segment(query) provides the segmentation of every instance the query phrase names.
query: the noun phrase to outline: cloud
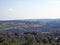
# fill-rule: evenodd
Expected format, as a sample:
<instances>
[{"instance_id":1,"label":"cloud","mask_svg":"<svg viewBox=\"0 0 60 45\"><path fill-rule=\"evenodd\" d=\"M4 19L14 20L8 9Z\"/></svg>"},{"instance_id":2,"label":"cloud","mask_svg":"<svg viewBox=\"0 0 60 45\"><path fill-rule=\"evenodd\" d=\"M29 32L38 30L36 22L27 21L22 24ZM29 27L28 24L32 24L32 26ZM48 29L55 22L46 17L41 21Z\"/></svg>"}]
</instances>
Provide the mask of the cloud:
<instances>
[{"instance_id":1,"label":"cloud","mask_svg":"<svg viewBox=\"0 0 60 45\"><path fill-rule=\"evenodd\" d=\"M13 11L13 8L8 8L8 11L11 12Z\"/></svg>"},{"instance_id":2,"label":"cloud","mask_svg":"<svg viewBox=\"0 0 60 45\"><path fill-rule=\"evenodd\" d=\"M8 8L6 13L10 15L12 15L14 13L14 9L12 8Z\"/></svg>"}]
</instances>

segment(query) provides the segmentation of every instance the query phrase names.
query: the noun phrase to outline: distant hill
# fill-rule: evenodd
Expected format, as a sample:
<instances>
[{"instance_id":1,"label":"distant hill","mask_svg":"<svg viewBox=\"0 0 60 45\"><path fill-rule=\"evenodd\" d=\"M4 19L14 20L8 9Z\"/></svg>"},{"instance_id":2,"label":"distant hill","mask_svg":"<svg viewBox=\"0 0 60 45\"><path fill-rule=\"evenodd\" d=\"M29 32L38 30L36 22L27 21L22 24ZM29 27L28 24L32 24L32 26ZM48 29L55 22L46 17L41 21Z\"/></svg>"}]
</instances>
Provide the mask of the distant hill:
<instances>
[{"instance_id":1,"label":"distant hill","mask_svg":"<svg viewBox=\"0 0 60 45\"><path fill-rule=\"evenodd\" d=\"M9 32L23 32L28 31L29 32L33 31L40 32L53 32L60 31L60 19L29 19L27 20L12 20L4 21L0 21L0 32L6 31Z\"/></svg>"}]
</instances>

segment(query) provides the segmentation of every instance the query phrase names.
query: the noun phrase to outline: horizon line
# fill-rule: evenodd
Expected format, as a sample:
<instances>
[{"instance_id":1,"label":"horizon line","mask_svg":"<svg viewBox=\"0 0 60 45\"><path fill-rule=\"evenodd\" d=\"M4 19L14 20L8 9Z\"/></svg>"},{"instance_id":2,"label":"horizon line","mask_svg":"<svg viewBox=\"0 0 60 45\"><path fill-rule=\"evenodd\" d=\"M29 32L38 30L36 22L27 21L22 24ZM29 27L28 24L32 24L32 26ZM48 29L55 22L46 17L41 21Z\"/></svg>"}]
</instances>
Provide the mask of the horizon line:
<instances>
[{"instance_id":1,"label":"horizon line","mask_svg":"<svg viewBox=\"0 0 60 45\"><path fill-rule=\"evenodd\" d=\"M40 19L10 19L0 20L1 21L8 21L19 20L36 20L47 19L45 20L50 19L53 20L51 19L57 20L55 19L60 19L60 18L42 18Z\"/></svg>"}]
</instances>

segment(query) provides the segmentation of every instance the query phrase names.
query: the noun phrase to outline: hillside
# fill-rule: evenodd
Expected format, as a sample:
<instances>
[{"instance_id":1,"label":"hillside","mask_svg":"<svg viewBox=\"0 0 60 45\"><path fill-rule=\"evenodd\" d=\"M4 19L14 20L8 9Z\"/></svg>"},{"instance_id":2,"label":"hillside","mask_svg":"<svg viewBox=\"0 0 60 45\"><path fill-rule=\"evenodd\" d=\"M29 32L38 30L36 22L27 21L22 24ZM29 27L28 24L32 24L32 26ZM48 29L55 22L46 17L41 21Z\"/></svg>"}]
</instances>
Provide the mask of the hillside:
<instances>
[{"instance_id":1,"label":"hillside","mask_svg":"<svg viewBox=\"0 0 60 45\"><path fill-rule=\"evenodd\" d=\"M26 31L31 32L31 31L42 32L53 32L60 31L60 19L32 19L30 20L12 20L4 21L0 21L0 30L2 31L6 31L11 32L9 31L16 32L14 31L22 32Z\"/></svg>"}]
</instances>

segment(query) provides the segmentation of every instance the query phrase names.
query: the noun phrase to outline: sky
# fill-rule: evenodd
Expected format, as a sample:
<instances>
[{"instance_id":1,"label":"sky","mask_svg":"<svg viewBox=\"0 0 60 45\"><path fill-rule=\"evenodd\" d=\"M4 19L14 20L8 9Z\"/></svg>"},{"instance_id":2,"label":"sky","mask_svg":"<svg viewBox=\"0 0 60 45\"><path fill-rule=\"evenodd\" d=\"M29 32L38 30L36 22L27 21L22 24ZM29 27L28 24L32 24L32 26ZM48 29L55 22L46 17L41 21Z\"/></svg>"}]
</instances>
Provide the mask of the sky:
<instances>
[{"instance_id":1,"label":"sky","mask_svg":"<svg viewBox=\"0 0 60 45\"><path fill-rule=\"evenodd\" d=\"M60 18L60 0L0 0L0 20L10 20L23 19L44 19L48 18L51 19L49 18L53 19Z\"/></svg>"}]
</instances>

